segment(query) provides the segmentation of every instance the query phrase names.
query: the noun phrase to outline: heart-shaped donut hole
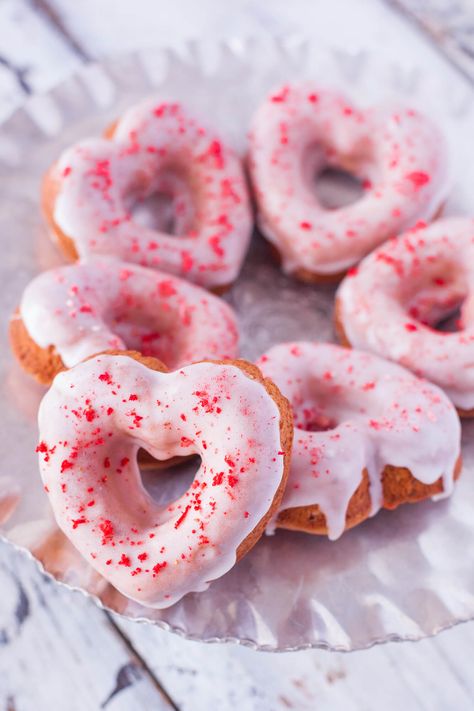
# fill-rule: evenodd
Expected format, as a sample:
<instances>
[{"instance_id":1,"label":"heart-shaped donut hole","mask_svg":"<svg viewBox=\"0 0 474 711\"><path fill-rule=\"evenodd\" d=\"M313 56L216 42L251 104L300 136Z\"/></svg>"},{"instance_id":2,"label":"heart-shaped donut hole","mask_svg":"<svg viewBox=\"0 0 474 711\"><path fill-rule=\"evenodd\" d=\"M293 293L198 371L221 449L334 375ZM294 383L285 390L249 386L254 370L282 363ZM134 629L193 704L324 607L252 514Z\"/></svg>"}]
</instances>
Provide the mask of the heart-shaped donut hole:
<instances>
[{"instance_id":1,"label":"heart-shaped donut hole","mask_svg":"<svg viewBox=\"0 0 474 711\"><path fill-rule=\"evenodd\" d=\"M463 315L469 294L469 286L466 273L459 269L459 265L448 260L440 262L428 263L418 279L408 280L402 298L402 302L405 306L408 315L413 321L429 327L440 332L451 333L464 330Z\"/></svg>"},{"instance_id":2,"label":"heart-shaped donut hole","mask_svg":"<svg viewBox=\"0 0 474 711\"><path fill-rule=\"evenodd\" d=\"M145 489L159 506L169 506L175 504L185 493L190 487L202 465L202 459L197 455L181 458L175 458L158 462L143 450L139 450L138 459L142 484ZM150 459L150 463L143 464L145 452Z\"/></svg>"},{"instance_id":3,"label":"heart-shaped donut hole","mask_svg":"<svg viewBox=\"0 0 474 711\"><path fill-rule=\"evenodd\" d=\"M364 180L360 178L355 174L345 170L342 167L327 165L314 175L314 189L318 201L325 210L334 210L343 208L356 202L361 199L364 193Z\"/></svg>"},{"instance_id":4,"label":"heart-shaped donut hole","mask_svg":"<svg viewBox=\"0 0 474 711\"><path fill-rule=\"evenodd\" d=\"M145 176L142 172L130 177L130 184L124 194L124 204L126 211L130 214L132 222L141 227L171 236L180 237L192 233L196 219L196 196L191 188L189 175L185 165L177 164L169 167L163 166L158 174L151 176Z\"/></svg>"}]
</instances>

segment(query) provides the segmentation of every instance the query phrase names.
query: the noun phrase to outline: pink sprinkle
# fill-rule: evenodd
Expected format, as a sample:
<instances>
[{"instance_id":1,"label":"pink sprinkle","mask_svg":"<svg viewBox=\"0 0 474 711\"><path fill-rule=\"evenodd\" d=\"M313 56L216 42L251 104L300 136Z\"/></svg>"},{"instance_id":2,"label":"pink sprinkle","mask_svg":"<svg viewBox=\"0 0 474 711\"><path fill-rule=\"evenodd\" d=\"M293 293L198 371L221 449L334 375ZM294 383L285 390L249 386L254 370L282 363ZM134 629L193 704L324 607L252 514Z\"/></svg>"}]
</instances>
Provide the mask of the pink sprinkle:
<instances>
[{"instance_id":1,"label":"pink sprinkle","mask_svg":"<svg viewBox=\"0 0 474 711\"><path fill-rule=\"evenodd\" d=\"M411 181L416 189L421 187L430 181L430 177L427 173L418 171L413 172L408 174L407 173L406 178Z\"/></svg>"}]
</instances>

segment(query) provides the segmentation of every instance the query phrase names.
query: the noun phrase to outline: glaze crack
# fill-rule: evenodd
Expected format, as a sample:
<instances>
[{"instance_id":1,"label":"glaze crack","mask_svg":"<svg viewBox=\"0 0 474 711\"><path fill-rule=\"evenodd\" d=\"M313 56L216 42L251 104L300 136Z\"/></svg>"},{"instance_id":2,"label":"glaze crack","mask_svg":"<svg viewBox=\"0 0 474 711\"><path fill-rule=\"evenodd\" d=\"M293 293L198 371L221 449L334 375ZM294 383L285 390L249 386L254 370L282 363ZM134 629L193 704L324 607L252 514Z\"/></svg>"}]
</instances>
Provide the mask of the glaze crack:
<instances>
[{"instance_id":1,"label":"glaze crack","mask_svg":"<svg viewBox=\"0 0 474 711\"><path fill-rule=\"evenodd\" d=\"M32 89L29 83L26 78L29 71L29 67L21 67L17 66L3 55L0 55L0 66L11 72L15 79L18 85L25 94L32 94Z\"/></svg>"}]
</instances>

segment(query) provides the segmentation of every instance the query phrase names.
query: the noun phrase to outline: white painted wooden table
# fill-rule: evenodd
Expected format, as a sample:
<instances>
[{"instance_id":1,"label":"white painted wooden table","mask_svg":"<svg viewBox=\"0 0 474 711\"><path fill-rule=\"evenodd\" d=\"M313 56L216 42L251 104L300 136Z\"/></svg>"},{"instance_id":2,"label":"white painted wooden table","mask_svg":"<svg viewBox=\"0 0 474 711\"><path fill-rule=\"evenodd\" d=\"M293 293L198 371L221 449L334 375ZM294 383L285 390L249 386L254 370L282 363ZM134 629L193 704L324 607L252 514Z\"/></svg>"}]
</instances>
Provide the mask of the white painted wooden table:
<instances>
[{"instance_id":1,"label":"white painted wooden table","mask_svg":"<svg viewBox=\"0 0 474 711\"><path fill-rule=\"evenodd\" d=\"M391 644L348 655L314 651L275 655L259 653L237 646L206 645L187 641L145 625L128 622L108 615L79 593L72 593L43 578L32 562L5 544L0 545L0 709L22 711L85 711L106 708L110 711L167 710L271 711L281 709L339 709L359 711L392 710L462 711L474 708L474 625L467 624L420 643ZM330 0L227 0L171 0L0 0L0 117L8 115L29 93L49 88L83 62L110 53L146 46L178 44L188 38L212 39L243 35L303 33L319 41L342 43L346 48L369 48L406 63L417 62L451 78L453 83L467 81L418 30L425 23L424 0ZM465 75L474 76L469 47L463 50L473 31L466 14L473 1L431 0L433 12L428 30ZM415 12L418 22L410 22L398 11L405 5Z\"/></svg>"}]
</instances>

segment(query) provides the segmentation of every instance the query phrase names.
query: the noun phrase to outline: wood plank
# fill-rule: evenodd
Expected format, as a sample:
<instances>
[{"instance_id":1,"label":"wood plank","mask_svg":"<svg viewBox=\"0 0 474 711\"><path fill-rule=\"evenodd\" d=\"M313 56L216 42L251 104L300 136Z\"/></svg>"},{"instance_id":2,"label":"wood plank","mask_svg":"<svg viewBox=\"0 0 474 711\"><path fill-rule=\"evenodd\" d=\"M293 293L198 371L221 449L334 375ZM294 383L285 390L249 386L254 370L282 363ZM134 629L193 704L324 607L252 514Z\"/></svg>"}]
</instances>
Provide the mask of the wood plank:
<instances>
[{"instance_id":1,"label":"wood plank","mask_svg":"<svg viewBox=\"0 0 474 711\"><path fill-rule=\"evenodd\" d=\"M363 48L404 64L414 61L437 72L445 63L431 43L423 41L419 31L382 0L359 0L353 3L346 0L333 0L329 3L317 3L312 0L272 0L271 4L255 0L225 3L214 0L179 0L164 6L154 0L101 0L101 13L97 12L96 0L83 0L79 3L72 3L67 0L46 0L67 30L90 56L101 57L108 54L152 46L178 46L186 40L193 38L212 41L235 37L246 37L300 35L328 44L354 49ZM408 8L411 3L400 0Z\"/></svg>"},{"instance_id":2,"label":"wood plank","mask_svg":"<svg viewBox=\"0 0 474 711\"><path fill-rule=\"evenodd\" d=\"M4 543L0 543L0 588L2 592L0 610L0 708L27 711L46 709L76 711L85 711L105 708L109 711L130 711L147 708L159 711L170 711L175 708L161 692L154 678L117 632L105 613L81 593L69 591L41 575L36 564Z\"/></svg>"},{"instance_id":3,"label":"wood plank","mask_svg":"<svg viewBox=\"0 0 474 711\"><path fill-rule=\"evenodd\" d=\"M442 51L457 68L468 78L470 82L474 82L474 39L472 21L472 0L435 0L385 0L419 27L438 49Z\"/></svg>"},{"instance_id":4,"label":"wood plank","mask_svg":"<svg viewBox=\"0 0 474 711\"><path fill-rule=\"evenodd\" d=\"M167 688L182 711L204 711L215 706L220 711L230 711L238 707L240 711L256 711L262 709L314 709L317 700L318 708L373 711L384 709L420 709L428 711L446 711L449 707L467 711L472 708L472 683L466 680L474 632L466 633L466 626L445 632L437 641L425 640L416 644L411 643L386 645L351 654L333 653L316 650L277 654L258 652L243 647L208 645L188 641L148 626L139 626L129 621L117 619L117 623ZM455 660L459 657L465 659L464 668Z\"/></svg>"}]
</instances>

